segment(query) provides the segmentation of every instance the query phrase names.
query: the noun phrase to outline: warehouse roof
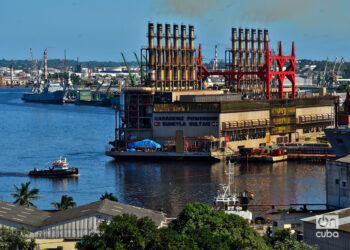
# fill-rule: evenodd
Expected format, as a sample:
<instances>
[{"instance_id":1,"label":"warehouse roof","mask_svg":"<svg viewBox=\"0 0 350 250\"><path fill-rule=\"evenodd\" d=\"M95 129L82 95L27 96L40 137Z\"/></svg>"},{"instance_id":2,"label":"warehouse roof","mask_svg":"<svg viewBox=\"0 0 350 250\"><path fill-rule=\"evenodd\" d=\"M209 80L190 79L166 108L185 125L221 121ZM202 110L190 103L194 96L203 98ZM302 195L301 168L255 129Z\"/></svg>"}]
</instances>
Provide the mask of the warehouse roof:
<instances>
[{"instance_id":1,"label":"warehouse roof","mask_svg":"<svg viewBox=\"0 0 350 250\"><path fill-rule=\"evenodd\" d=\"M139 218L144 217L148 217L154 221L156 225L160 225L165 219L165 215L163 213L156 211L142 208L124 204L117 202L111 201L106 199L84 205L57 212L55 212L53 216L49 217L44 221L44 225L56 224L56 223L73 219L97 213L111 216L115 216L125 214L131 214L135 215Z\"/></svg>"},{"instance_id":2,"label":"warehouse roof","mask_svg":"<svg viewBox=\"0 0 350 250\"><path fill-rule=\"evenodd\" d=\"M15 205L11 203L0 201L0 219L14 222L35 227L46 226L90 215L97 214L102 214L110 216L115 216L125 214L131 214L136 216L139 218L147 216L154 221L158 227L166 218L162 212L142 208L111 201L106 199L61 211L54 211L50 212L22 206Z\"/></svg>"},{"instance_id":3,"label":"warehouse roof","mask_svg":"<svg viewBox=\"0 0 350 250\"><path fill-rule=\"evenodd\" d=\"M18 223L35 227L40 227L45 219L49 218L50 217L52 213L40 210L34 208L30 208L23 206L14 205L14 204L8 202L0 201L0 219L11 221Z\"/></svg>"},{"instance_id":4,"label":"warehouse roof","mask_svg":"<svg viewBox=\"0 0 350 250\"><path fill-rule=\"evenodd\" d=\"M338 215L339 221L339 226L338 230L349 232L350 232L350 208L346 208L338 210L322 214L323 215ZM316 216L311 216L313 217L308 217L301 220L308 223L316 224Z\"/></svg>"}]
</instances>

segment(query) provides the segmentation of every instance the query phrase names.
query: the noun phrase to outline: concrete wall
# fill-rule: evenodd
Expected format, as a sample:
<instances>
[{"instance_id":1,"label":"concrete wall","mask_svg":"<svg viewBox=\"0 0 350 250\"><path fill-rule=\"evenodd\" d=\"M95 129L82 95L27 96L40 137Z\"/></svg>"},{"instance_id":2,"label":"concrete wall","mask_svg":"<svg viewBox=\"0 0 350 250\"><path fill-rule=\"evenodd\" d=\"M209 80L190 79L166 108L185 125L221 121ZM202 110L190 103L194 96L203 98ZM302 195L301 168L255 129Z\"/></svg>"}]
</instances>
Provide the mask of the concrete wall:
<instances>
[{"instance_id":1,"label":"concrete wall","mask_svg":"<svg viewBox=\"0 0 350 250\"><path fill-rule=\"evenodd\" d=\"M153 113L153 138L162 137L176 137L176 130L184 130L184 137L196 137L213 136L217 138L219 137L219 115L216 113Z\"/></svg>"},{"instance_id":2,"label":"concrete wall","mask_svg":"<svg viewBox=\"0 0 350 250\"><path fill-rule=\"evenodd\" d=\"M350 193L350 163L345 163L334 161L327 161L326 166L326 190L327 204L331 206L342 208L350 207L350 199L348 198Z\"/></svg>"}]
</instances>

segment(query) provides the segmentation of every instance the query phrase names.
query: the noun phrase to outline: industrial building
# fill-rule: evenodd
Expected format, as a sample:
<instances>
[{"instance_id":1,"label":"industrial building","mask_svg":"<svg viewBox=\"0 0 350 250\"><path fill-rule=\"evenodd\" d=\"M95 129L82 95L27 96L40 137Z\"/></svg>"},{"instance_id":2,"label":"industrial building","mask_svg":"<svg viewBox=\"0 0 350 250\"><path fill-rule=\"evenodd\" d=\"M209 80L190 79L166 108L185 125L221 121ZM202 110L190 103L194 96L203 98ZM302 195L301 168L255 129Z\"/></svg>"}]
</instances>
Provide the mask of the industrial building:
<instances>
[{"instance_id":1,"label":"industrial building","mask_svg":"<svg viewBox=\"0 0 350 250\"><path fill-rule=\"evenodd\" d=\"M350 155L348 155L343 157L336 160L328 160L326 164L326 189L327 205L331 208L343 208L350 207L349 195L350 189Z\"/></svg>"},{"instance_id":2,"label":"industrial building","mask_svg":"<svg viewBox=\"0 0 350 250\"><path fill-rule=\"evenodd\" d=\"M319 218L317 222L317 217L313 216L302 219L303 223L303 240L308 244L313 245L317 245L319 250L329 250L327 249L338 250L349 249L350 243L350 208L346 208L325 213L321 215L321 223ZM327 216L335 216L334 224ZM317 227L321 224L326 227L322 229ZM331 228L327 230L327 226L331 226Z\"/></svg>"},{"instance_id":3,"label":"industrial building","mask_svg":"<svg viewBox=\"0 0 350 250\"><path fill-rule=\"evenodd\" d=\"M278 43L278 52L270 51L268 31L240 29L232 28L232 48L225 51L225 70L209 70L205 68L200 44L197 50L194 45L194 27L190 25L188 35L185 25L181 25L181 35L177 24L173 25L173 34L171 34L171 26L166 23L164 37L162 24L157 24L157 31L155 35L153 23L148 23L148 47L141 49L141 58L148 58L142 65L142 69L148 73L146 78L142 77L142 86L137 88L126 88L122 91L120 107L116 108L116 126L115 141L111 143L114 147L106 149L106 154L114 157L135 156L160 156L211 157L216 158L223 152L235 152L241 147L259 147L282 143L294 143L305 137L315 138L327 127L333 127L336 114L338 97L322 93L316 97L297 97L295 82L295 50L293 42L291 56L285 56L282 52L282 44ZM143 139L153 139L162 145L160 152L128 152L128 143ZM225 86L219 90L206 89L204 83L206 78L212 75L225 77ZM284 88L284 79L289 79L291 84L289 89ZM157 37L157 46L153 43Z\"/></svg>"}]
</instances>

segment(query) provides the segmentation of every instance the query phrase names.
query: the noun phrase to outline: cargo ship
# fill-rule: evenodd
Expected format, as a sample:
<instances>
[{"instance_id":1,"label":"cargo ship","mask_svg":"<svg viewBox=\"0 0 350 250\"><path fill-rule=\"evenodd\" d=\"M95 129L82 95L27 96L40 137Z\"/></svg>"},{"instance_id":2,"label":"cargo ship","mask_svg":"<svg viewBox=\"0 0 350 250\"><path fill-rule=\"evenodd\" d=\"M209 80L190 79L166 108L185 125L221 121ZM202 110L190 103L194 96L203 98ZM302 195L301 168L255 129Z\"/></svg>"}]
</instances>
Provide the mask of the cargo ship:
<instances>
[{"instance_id":1,"label":"cargo ship","mask_svg":"<svg viewBox=\"0 0 350 250\"><path fill-rule=\"evenodd\" d=\"M38 70L36 82L34 86L31 91L27 93L23 93L22 100L29 102L47 103L52 104L61 104L65 103L65 100L69 91L73 91L73 87L70 78L70 72L68 72L68 82L63 84L63 87L60 82L56 81L51 81L48 79L47 60L47 51L45 48L44 55L44 81L41 81L39 77L41 77Z\"/></svg>"},{"instance_id":2,"label":"cargo ship","mask_svg":"<svg viewBox=\"0 0 350 250\"><path fill-rule=\"evenodd\" d=\"M43 86L43 84L39 82L38 87L34 87L31 92L27 93L23 93L23 95L22 99L27 102L37 102L42 103L59 104L63 104L66 91L59 83L47 83L47 84Z\"/></svg>"}]
</instances>

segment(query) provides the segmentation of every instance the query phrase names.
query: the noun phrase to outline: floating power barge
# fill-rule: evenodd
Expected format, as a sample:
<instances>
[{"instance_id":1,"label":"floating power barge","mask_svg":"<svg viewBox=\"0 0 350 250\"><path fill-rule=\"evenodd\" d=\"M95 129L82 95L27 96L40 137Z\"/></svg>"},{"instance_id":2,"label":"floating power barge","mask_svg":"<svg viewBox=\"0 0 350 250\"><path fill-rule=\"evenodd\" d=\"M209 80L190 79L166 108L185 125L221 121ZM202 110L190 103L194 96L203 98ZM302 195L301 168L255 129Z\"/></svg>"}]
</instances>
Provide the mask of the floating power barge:
<instances>
[{"instance_id":1,"label":"floating power barge","mask_svg":"<svg viewBox=\"0 0 350 250\"><path fill-rule=\"evenodd\" d=\"M148 24L148 47L141 49L142 58L148 58L145 62L141 60L141 67L148 75L141 78L141 87L128 87L121 90L120 103L116 108L116 120L115 139L106 150L106 155L116 158L143 159L225 159L227 155L234 154L241 148L256 148L285 143L296 143L306 138L315 138L321 135L326 127L333 127L337 113L338 97L321 91L319 96L300 97L295 86L295 51L293 42L291 55L283 56L281 42L277 53L272 53L269 48L268 31L241 29L232 29L232 48L226 51L225 70L208 70L202 63L203 58L200 44L198 50L194 46L194 27L190 25L188 34L186 34L186 25L181 25L181 34L178 25L173 25L173 36L169 24L165 24L165 32L163 36L163 25L159 23L155 34L153 23ZM150 138L160 144L161 148L157 150L143 148L133 151L127 146L131 142L135 142ZM217 90L207 89L204 83L206 78L215 75L225 78L225 88ZM282 85L287 78L289 82L288 86Z\"/></svg>"}]
</instances>

